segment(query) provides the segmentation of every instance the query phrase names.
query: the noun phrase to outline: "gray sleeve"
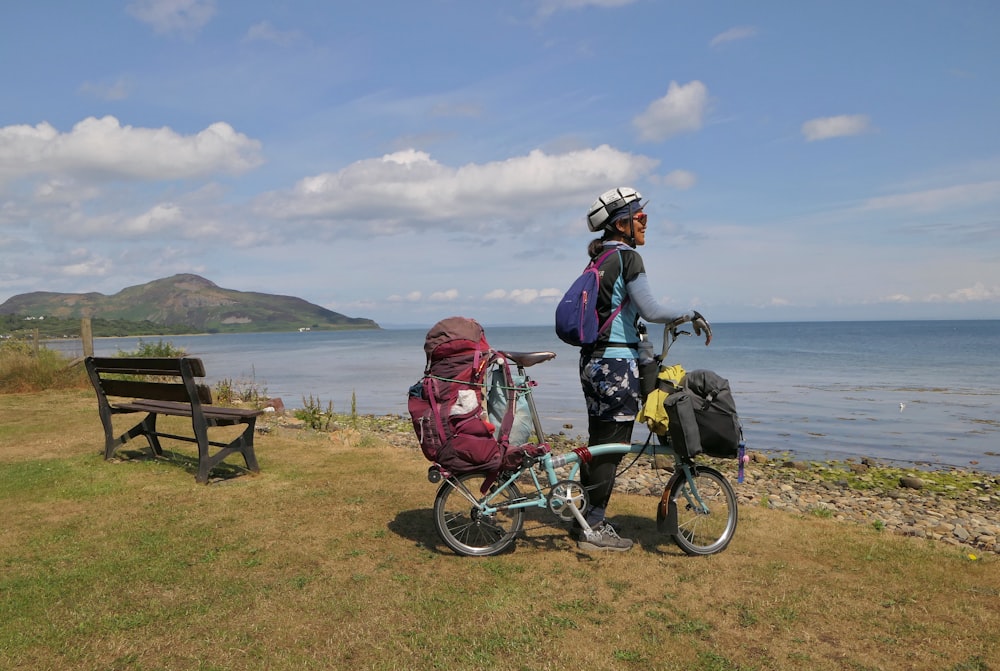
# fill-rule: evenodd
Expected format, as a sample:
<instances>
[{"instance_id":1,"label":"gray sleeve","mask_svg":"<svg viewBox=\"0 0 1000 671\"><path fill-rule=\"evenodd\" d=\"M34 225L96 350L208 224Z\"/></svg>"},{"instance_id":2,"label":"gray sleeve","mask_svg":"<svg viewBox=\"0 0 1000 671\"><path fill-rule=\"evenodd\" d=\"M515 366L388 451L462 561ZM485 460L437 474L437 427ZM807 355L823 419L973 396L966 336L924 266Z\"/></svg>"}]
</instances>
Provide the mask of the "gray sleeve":
<instances>
[{"instance_id":1,"label":"gray sleeve","mask_svg":"<svg viewBox=\"0 0 1000 671\"><path fill-rule=\"evenodd\" d=\"M685 312L677 312L658 302L653 295L646 274L641 273L625 285L630 299L637 307L640 316L647 322L665 324L677 321L684 322L693 319L693 313L689 311Z\"/></svg>"}]
</instances>

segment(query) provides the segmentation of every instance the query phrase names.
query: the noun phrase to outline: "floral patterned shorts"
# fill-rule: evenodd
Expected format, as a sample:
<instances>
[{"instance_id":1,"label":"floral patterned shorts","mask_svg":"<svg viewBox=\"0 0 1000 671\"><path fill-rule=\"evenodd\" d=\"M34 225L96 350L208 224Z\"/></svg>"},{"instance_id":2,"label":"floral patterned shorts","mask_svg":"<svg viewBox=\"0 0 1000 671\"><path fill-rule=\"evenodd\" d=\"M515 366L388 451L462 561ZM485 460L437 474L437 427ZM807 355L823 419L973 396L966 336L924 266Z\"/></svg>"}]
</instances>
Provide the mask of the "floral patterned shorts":
<instances>
[{"instance_id":1,"label":"floral patterned shorts","mask_svg":"<svg viewBox=\"0 0 1000 671\"><path fill-rule=\"evenodd\" d=\"M580 378L587 406L588 415L603 421L625 421L634 420L639 410L639 400L640 390L638 365L636 359L608 358L591 358L581 357L580 368Z\"/></svg>"}]
</instances>

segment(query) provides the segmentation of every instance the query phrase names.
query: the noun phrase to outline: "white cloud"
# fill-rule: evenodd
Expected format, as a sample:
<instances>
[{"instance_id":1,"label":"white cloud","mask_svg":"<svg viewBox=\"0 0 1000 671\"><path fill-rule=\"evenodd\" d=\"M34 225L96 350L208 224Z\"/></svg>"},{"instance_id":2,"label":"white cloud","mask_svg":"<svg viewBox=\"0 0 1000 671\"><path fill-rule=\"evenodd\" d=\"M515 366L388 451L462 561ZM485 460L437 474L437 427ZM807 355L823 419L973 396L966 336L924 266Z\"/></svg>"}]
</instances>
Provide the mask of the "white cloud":
<instances>
[{"instance_id":1,"label":"white cloud","mask_svg":"<svg viewBox=\"0 0 1000 671\"><path fill-rule=\"evenodd\" d=\"M188 34L199 31L215 15L215 0L135 0L126 6L126 11L136 19L151 26L156 33L166 34L173 33Z\"/></svg>"},{"instance_id":2,"label":"white cloud","mask_svg":"<svg viewBox=\"0 0 1000 671\"><path fill-rule=\"evenodd\" d=\"M429 300L436 302L454 302L459 296L459 291L453 288L444 291L432 292L429 297Z\"/></svg>"},{"instance_id":3,"label":"white cloud","mask_svg":"<svg viewBox=\"0 0 1000 671\"><path fill-rule=\"evenodd\" d=\"M1000 287L987 287L981 282L976 282L974 285L953 291L943 296L936 295L929 298L932 301L939 301L963 303L987 301L991 301L1000 299Z\"/></svg>"},{"instance_id":4,"label":"white cloud","mask_svg":"<svg viewBox=\"0 0 1000 671\"><path fill-rule=\"evenodd\" d=\"M483 114L483 108L480 104L472 103L438 103L433 106L429 112L432 117L457 118L480 118Z\"/></svg>"},{"instance_id":5,"label":"white cloud","mask_svg":"<svg viewBox=\"0 0 1000 671\"><path fill-rule=\"evenodd\" d=\"M974 282L972 285L950 291L930 293L921 298L915 298L908 294L898 293L885 296L877 302L908 305L919 304L960 304L994 302L1000 302L1000 285L991 287L982 282Z\"/></svg>"},{"instance_id":6,"label":"white cloud","mask_svg":"<svg viewBox=\"0 0 1000 671\"><path fill-rule=\"evenodd\" d=\"M95 277L107 275L112 267L110 260L95 254L84 248L76 248L68 252L65 259L56 260L55 271L62 275L72 277Z\"/></svg>"},{"instance_id":7,"label":"white cloud","mask_svg":"<svg viewBox=\"0 0 1000 671\"><path fill-rule=\"evenodd\" d=\"M640 139L657 142L665 140L680 133L699 130L703 124L703 119L708 109L708 89L701 81L694 81L681 86L672 80L665 96L652 102L646 110L632 121L639 133Z\"/></svg>"},{"instance_id":8,"label":"white cloud","mask_svg":"<svg viewBox=\"0 0 1000 671\"><path fill-rule=\"evenodd\" d=\"M21 125L0 127L0 180L37 173L76 175L80 180L93 181L102 176L153 181L192 178L219 172L241 173L262 163L259 142L235 131L229 124L217 122L194 135L184 136L167 127L157 129L122 126L115 117L106 116L100 119L91 117L77 123L69 133L61 133L46 121L35 126Z\"/></svg>"},{"instance_id":9,"label":"white cloud","mask_svg":"<svg viewBox=\"0 0 1000 671\"><path fill-rule=\"evenodd\" d=\"M500 161L451 167L438 162L425 152L410 149L356 162L337 172L321 174L303 179L291 191L268 194L259 200L257 207L262 216L284 219L320 219L333 223L364 215L367 219L378 215L382 232L425 228L429 225L449 225L488 230L495 229L498 222L523 227L537 214L569 205L576 206L606 189L608 184L632 183L649 174L657 166L658 160L617 150L605 145L595 148L552 155L539 150Z\"/></svg>"},{"instance_id":10,"label":"white cloud","mask_svg":"<svg viewBox=\"0 0 1000 671\"><path fill-rule=\"evenodd\" d=\"M842 115L836 116L812 119L803 123L801 130L807 141L815 141L847 136L852 136L864 133L870 130L870 118L866 115Z\"/></svg>"},{"instance_id":11,"label":"white cloud","mask_svg":"<svg viewBox=\"0 0 1000 671\"><path fill-rule=\"evenodd\" d=\"M122 232L126 234L146 234L175 228L183 224L184 213L181 208L173 204L168 203L155 205L149 210L137 216L126 220L121 228Z\"/></svg>"},{"instance_id":12,"label":"white cloud","mask_svg":"<svg viewBox=\"0 0 1000 671\"><path fill-rule=\"evenodd\" d=\"M958 185L915 192L871 198L862 205L863 210L904 210L922 212L936 211L966 205L983 203L1000 200L1000 181L989 181L977 183Z\"/></svg>"},{"instance_id":13,"label":"white cloud","mask_svg":"<svg viewBox=\"0 0 1000 671\"><path fill-rule=\"evenodd\" d=\"M55 178L38 184L34 188L34 199L39 203L53 204L60 203L69 204L93 200L101 195L100 189L90 186L79 185L74 181Z\"/></svg>"},{"instance_id":14,"label":"white cloud","mask_svg":"<svg viewBox=\"0 0 1000 671\"><path fill-rule=\"evenodd\" d=\"M606 8L614 8L626 6L636 1L634 0L540 0L539 5L539 16L545 17L562 10L575 10L589 7Z\"/></svg>"},{"instance_id":15,"label":"white cloud","mask_svg":"<svg viewBox=\"0 0 1000 671\"><path fill-rule=\"evenodd\" d=\"M391 303L416 303L422 301L423 296L421 291L413 291L403 295L395 294L391 295L386 299Z\"/></svg>"},{"instance_id":16,"label":"white cloud","mask_svg":"<svg viewBox=\"0 0 1000 671\"><path fill-rule=\"evenodd\" d=\"M508 291L501 289L496 289L489 292L484 296L484 300L507 302L522 305L530 304L541 301L547 302L560 299L564 292L553 288L545 289L516 289Z\"/></svg>"},{"instance_id":17,"label":"white cloud","mask_svg":"<svg viewBox=\"0 0 1000 671\"><path fill-rule=\"evenodd\" d=\"M301 35L296 31L284 31L278 30L268 21L262 21L250 27L244 39L248 42L265 42L285 47L293 45L301 39Z\"/></svg>"},{"instance_id":18,"label":"white cloud","mask_svg":"<svg viewBox=\"0 0 1000 671\"><path fill-rule=\"evenodd\" d=\"M756 36L757 32L756 28L752 26L741 26L732 28L717 35L710 41L710 46L715 47L721 44L745 39Z\"/></svg>"},{"instance_id":19,"label":"white cloud","mask_svg":"<svg viewBox=\"0 0 1000 671\"><path fill-rule=\"evenodd\" d=\"M121 77L116 80L111 82L102 82L98 83L84 82L79 89L81 93L106 101L117 101L127 99L131 86L130 82L125 77Z\"/></svg>"},{"instance_id":20,"label":"white cloud","mask_svg":"<svg viewBox=\"0 0 1000 671\"><path fill-rule=\"evenodd\" d=\"M693 188L697 182L697 178L695 174L689 171L683 170L674 170L662 177L660 181L663 185L679 190L687 190Z\"/></svg>"}]
</instances>

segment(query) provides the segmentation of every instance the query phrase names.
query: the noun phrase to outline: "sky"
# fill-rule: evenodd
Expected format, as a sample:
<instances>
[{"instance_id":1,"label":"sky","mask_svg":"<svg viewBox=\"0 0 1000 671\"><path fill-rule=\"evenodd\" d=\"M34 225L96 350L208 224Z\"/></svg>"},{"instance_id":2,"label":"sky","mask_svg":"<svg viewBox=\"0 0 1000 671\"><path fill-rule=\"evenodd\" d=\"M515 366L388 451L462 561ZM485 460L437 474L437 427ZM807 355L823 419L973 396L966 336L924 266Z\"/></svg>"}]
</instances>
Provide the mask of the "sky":
<instances>
[{"instance_id":1,"label":"sky","mask_svg":"<svg viewBox=\"0 0 1000 671\"><path fill-rule=\"evenodd\" d=\"M93 0L7 0L0 35L0 301L33 291L107 294L179 273L196 273L225 288L296 296L348 316L373 319L384 327L428 325L453 314L476 318L485 325L551 324L556 303L587 262L587 211L602 191L619 186L636 187L648 201L649 229L641 252L656 298L680 311L695 308L712 322L1000 318L1000 3L990 0L703 1L681 0Z\"/></svg>"}]
</instances>

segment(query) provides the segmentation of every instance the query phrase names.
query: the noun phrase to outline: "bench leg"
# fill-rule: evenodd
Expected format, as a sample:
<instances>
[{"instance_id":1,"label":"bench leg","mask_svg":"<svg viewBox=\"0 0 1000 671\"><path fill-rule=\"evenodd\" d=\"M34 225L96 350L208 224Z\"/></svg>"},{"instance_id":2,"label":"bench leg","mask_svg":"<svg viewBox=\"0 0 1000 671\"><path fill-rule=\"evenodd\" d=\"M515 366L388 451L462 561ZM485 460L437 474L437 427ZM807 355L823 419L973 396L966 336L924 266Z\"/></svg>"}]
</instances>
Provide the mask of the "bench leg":
<instances>
[{"instance_id":1,"label":"bench leg","mask_svg":"<svg viewBox=\"0 0 1000 671\"><path fill-rule=\"evenodd\" d=\"M208 482L211 470L229 456L235 453L242 454L248 471L259 474L260 469L256 459L253 445L256 417L250 417L245 421L246 427L240 435L228 444L224 445L209 442L206 437L203 443L199 437L199 470L196 479L198 483L204 484ZM209 447L213 445L222 447L215 455L209 455ZM200 433L196 429L196 434Z\"/></svg>"},{"instance_id":2,"label":"bench leg","mask_svg":"<svg viewBox=\"0 0 1000 671\"><path fill-rule=\"evenodd\" d=\"M154 455L158 457L163 456L163 451L158 438L158 434L156 430L156 425L157 413L149 413L142 423L145 430L144 434Z\"/></svg>"},{"instance_id":3,"label":"bench leg","mask_svg":"<svg viewBox=\"0 0 1000 671\"><path fill-rule=\"evenodd\" d=\"M222 459L214 459L210 456L209 451L210 446L207 429L208 425L204 417L199 414L192 415L192 423L199 454L199 468L196 478L196 482L200 484L207 484L211 468Z\"/></svg>"},{"instance_id":4,"label":"bench leg","mask_svg":"<svg viewBox=\"0 0 1000 671\"><path fill-rule=\"evenodd\" d=\"M240 450L244 458L248 470L255 473L259 473L260 469L255 455L253 443L255 434L255 425L256 417L251 417L247 423L247 427L241 435L239 439L240 443Z\"/></svg>"},{"instance_id":5,"label":"bench leg","mask_svg":"<svg viewBox=\"0 0 1000 671\"><path fill-rule=\"evenodd\" d=\"M102 412L102 421L104 425L106 442L104 456L105 460L110 460L113 456L118 447L141 435L145 436L154 456L162 456L162 450L156 434L156 414L150 413L140 422L118 437L114 437L110 412L106 417Z\"/></svg>"}]
</instances>

